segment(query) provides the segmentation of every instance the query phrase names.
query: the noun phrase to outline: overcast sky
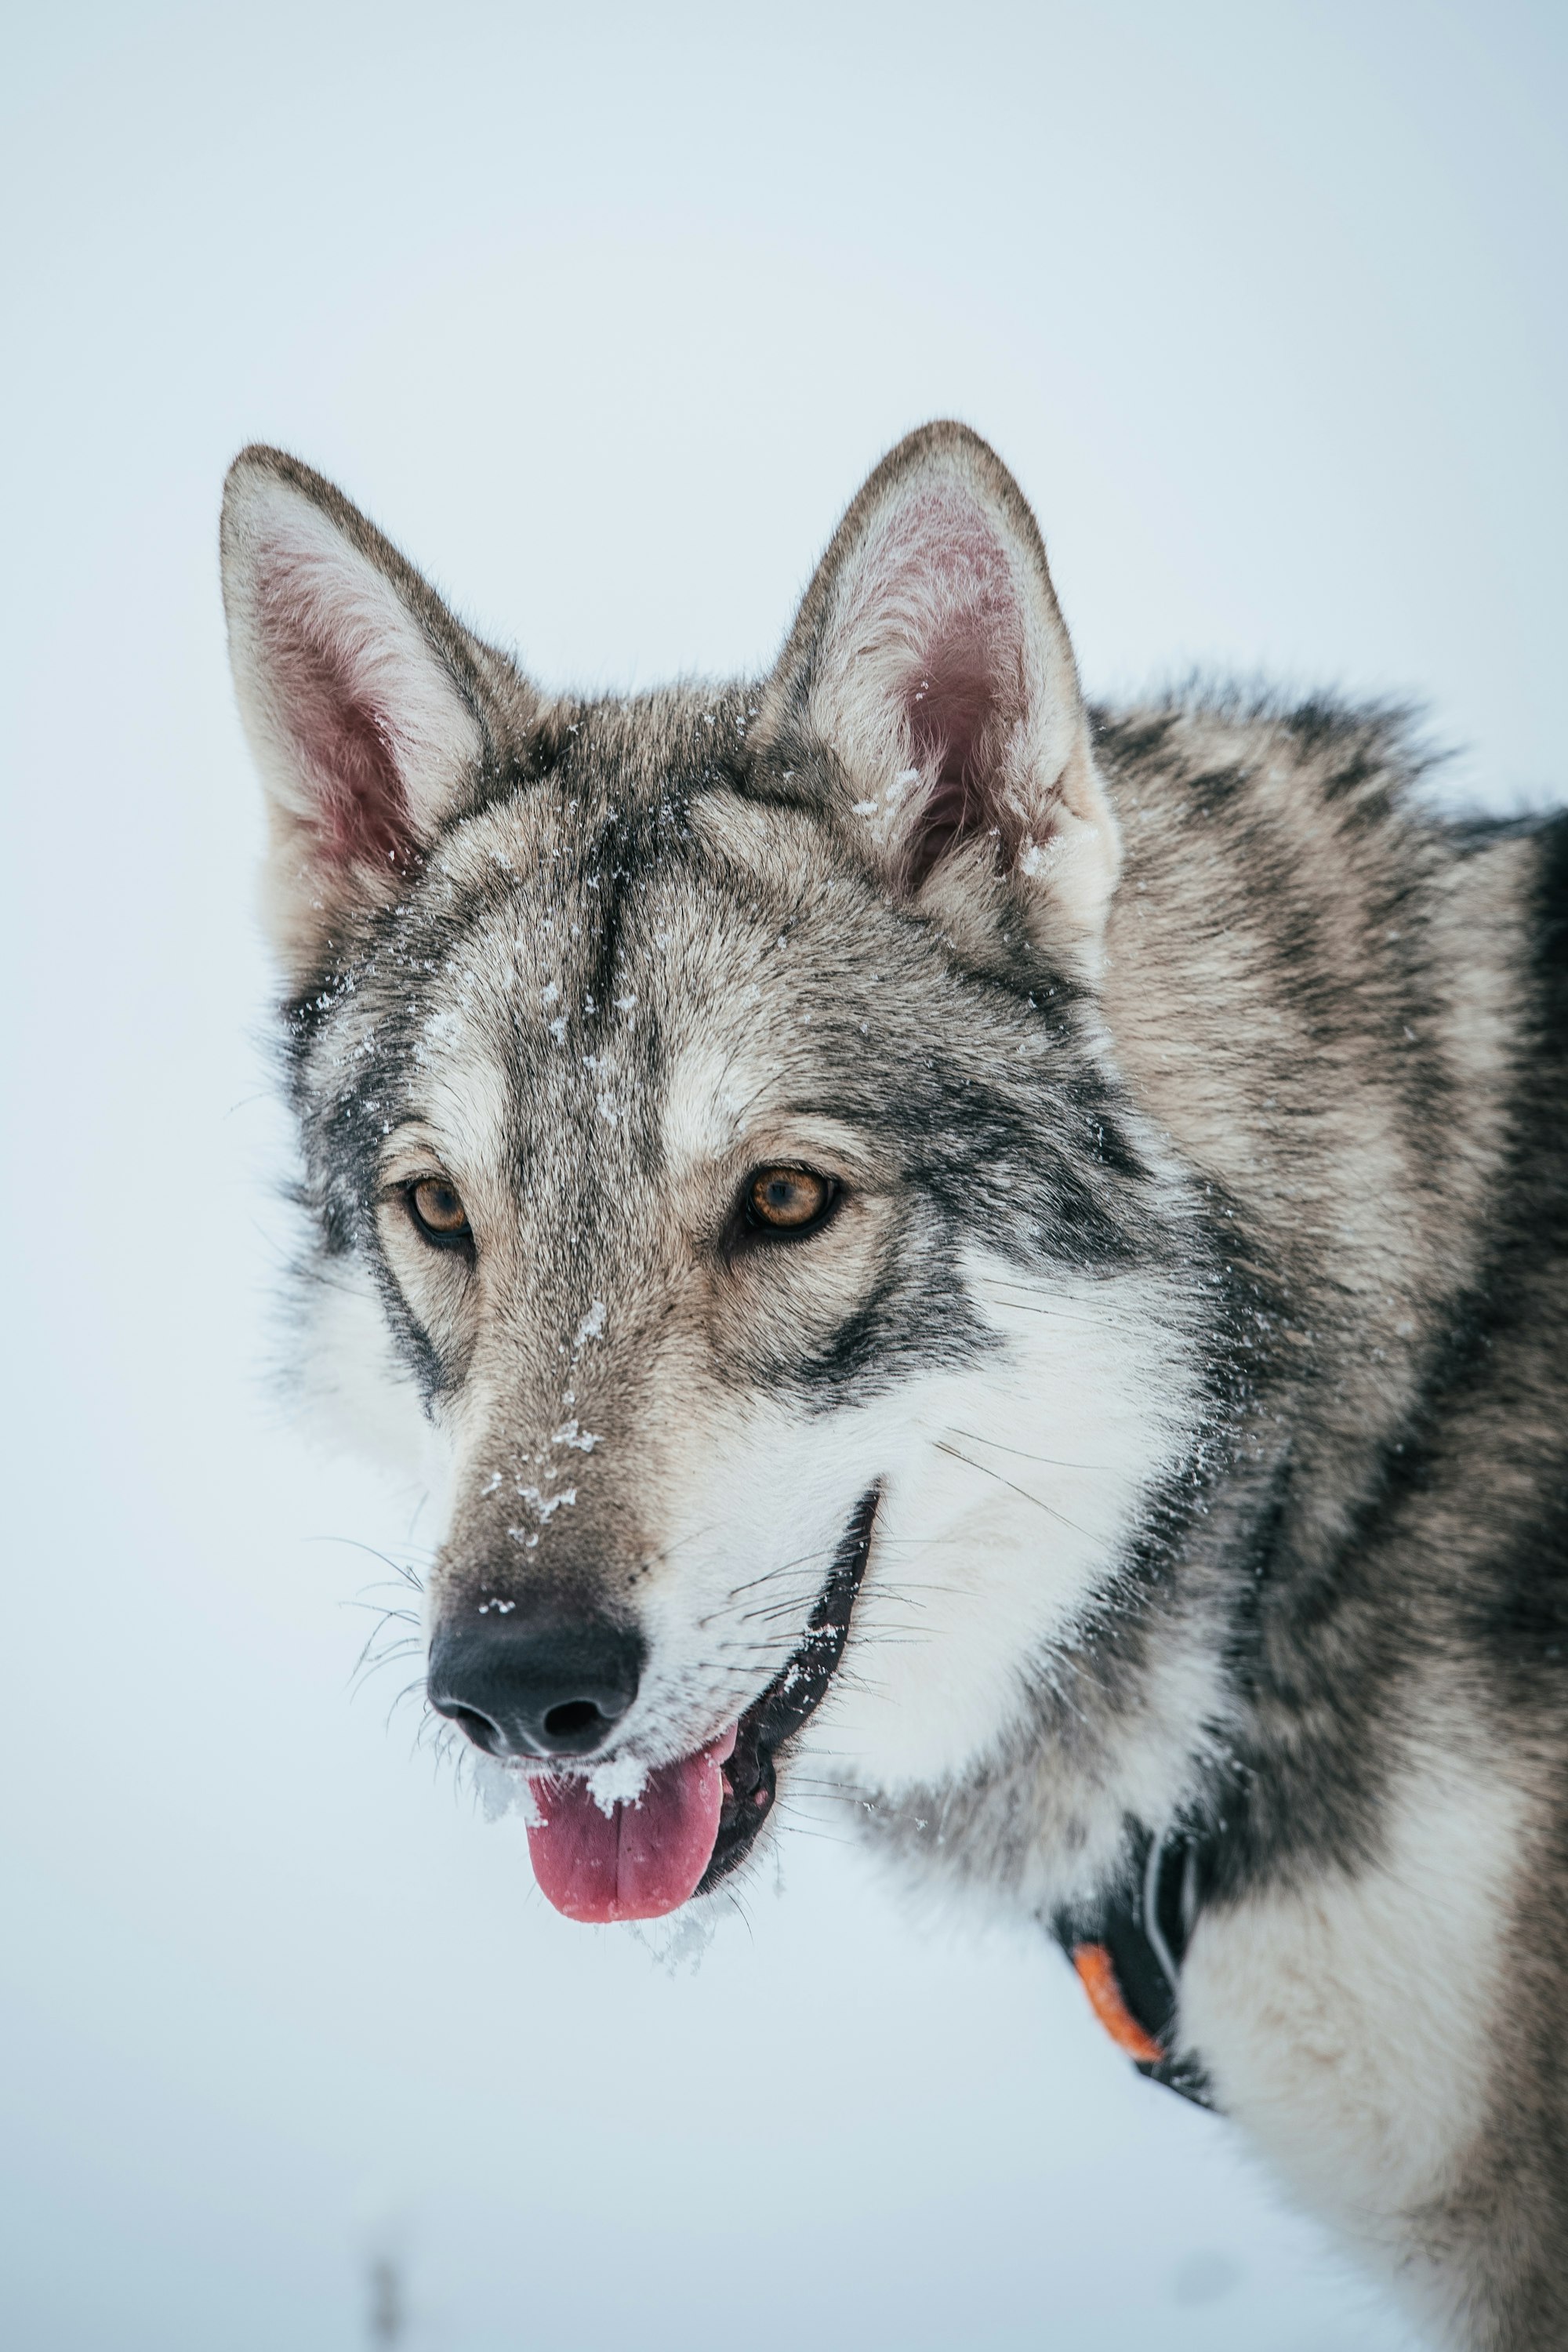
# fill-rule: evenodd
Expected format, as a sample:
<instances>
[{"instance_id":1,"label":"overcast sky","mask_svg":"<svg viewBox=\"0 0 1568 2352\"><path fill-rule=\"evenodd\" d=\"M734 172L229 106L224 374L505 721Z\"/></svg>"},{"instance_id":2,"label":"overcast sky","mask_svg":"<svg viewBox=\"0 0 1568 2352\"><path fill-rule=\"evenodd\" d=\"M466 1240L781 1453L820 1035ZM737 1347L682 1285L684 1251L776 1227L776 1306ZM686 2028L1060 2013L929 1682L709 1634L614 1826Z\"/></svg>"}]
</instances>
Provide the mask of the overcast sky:
<instances>
[{"instance_id":1,"label":"overcast sky","mask_svg":"<svg viewBox=\"0 0 1568 2352\"><path fill-rule=\"evenodd\" d=\"M550 683L624 684L766 662L839 509L887 444L931 413L958 412L994 439L1037 504L1090 690L1113 693L1200 665L1426 700L1462 794L1509 809L1563 791L1565 26L1560 6L1400 5L689 6L60 5L0 35L5 425L4 773L12 1444L0 1991L8 2051L0 2171L0 2334L36 2352L346 2352L368 2337L370 2267L397 2265L409 2345L460 2352L734 2342L752 2352L1026 2352L1091 2340L1105 2352L1394 2352L1399 2324L1274 2198L1223 2126L1138 2082L1099 2035L1053 1949L915 1914L828 1825L801 1823L693 1970L545 1909L515 1820L488 1827L420 1749L395 1668L349 1690L368 1618L353 1604L421 1542L416 1494L316 1453L267 1381L286 1139L258 1045L272 983L251 914L258 813L228 694L214 553L221 474L245 439L280 441L338 479L473 618Z\"/></svg>"}]
</instances>

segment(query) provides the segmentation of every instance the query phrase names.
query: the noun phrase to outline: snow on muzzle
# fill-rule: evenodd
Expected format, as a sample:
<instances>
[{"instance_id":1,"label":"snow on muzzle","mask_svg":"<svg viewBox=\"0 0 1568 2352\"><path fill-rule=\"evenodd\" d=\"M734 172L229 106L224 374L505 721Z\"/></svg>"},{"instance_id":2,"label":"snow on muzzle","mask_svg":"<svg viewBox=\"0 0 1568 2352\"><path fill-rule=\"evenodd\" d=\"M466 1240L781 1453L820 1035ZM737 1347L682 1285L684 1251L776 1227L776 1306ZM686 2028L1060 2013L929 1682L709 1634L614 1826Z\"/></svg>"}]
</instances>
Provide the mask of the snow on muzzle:
<instances>
[{"instance_id":1,"label":"snow on muzzle","mask_svg":"<svg viewBox=\"0 0 1568 2352\"><path fill-rule=\"evenodd\" d=\"M636 1796L612 1797L605 1784L616 1776L602 1762L595 1771L534 1775L531 1782L535 1815L527 1831L536 1878L546 1898L569 1918L603 1923L660 1916L714 1886L743 1860L775 1801L777 1755L820 1704L840 1661L868 1554L879 1492L874 1487L856 1508L803 1638L784 1669L738 1720L696 1753L648 1772ZM587 1754L608 1731L604 1717L626 1686L605 1664L610 1650L579 1652L577 1683L588 1693L585 1666L596 1660L599 1671L592 1694L534 1708L531 1718L542 1738L528 1748L508 1744L512 1754ZM475 1737L450 1671L441 1681L439 1651L432 1658L431 1703ZM508 1752L479 1737L491 1754Z\"/></svg>"}]
</instances>

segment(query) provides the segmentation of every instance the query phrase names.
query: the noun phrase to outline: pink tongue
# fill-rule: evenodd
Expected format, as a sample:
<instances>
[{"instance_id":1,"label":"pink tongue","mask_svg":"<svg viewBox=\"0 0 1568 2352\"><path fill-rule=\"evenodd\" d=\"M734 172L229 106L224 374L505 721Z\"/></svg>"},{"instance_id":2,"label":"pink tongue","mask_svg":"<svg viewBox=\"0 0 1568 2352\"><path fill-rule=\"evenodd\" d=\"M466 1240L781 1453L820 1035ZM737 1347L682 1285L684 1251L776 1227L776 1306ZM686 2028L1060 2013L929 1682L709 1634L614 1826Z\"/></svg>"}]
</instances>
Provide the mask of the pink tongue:
<instances>
[{"instance_id":1,"label":"pink tongue","mask_svg":"<svg viewBox=\"0 0 1568 2352\"><path fill-rule=\"evenodd\" d=\"M693 1894L711 1858L717 1838L723 1791L721 1767L736 1745L736 1726L700 1752L651 1772L641 1795L635 1802L616 1802L609 1813L601 1809L584 1778L535 1780L532 1790L542 1820L528 1829L531 1855L539 1886L552 1905L571 1919L588 1922L616 1922L659 1916L679 1906Z\"/></svg>"}]
</instances>

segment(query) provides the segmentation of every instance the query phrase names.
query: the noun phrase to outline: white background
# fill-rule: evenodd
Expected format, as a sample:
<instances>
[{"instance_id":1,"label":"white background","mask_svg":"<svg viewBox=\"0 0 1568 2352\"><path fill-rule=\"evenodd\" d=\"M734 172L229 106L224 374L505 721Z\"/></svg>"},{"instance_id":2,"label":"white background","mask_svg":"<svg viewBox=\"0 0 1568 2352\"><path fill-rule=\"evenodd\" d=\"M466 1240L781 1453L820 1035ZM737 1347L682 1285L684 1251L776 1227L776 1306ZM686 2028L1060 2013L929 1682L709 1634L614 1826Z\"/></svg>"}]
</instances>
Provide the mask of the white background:
<instances>
[{"instance_id":1,"label":"white background","mask_svg":"<svg viewBox=\"0 0 1568 2352\"><path fill-rule=\"evenodd\" d=\"M1099 2035L1052 1950L911 1916L858 1853L801 1829L692 1975L544 1909L514 1821L488 1829L420 1752L393 1672L349 1695L376 1547L416 1545L412 1497L313 1452L265 1385L284 1141L258 1044L271 985L250 912L258 821L225 674L213 541L223 467L247 437L279 440L337 478L459 602L552 683L620 684L765 661L842 503L889 441L933 412L960 412L994 439L1038 506L1090 688L1102 692L1204 663L1427 698L1463 790L1503 808L1559 792L1563 617L1564 14L1545 5L827 6L121 5L13 7L3 37L5 761L8 1468L0 1979L5 2013L0 2335L28 2352L305 2352L368 2342L370 2265L398 2267L405 2344L458 2352L731 2344L757 2352L1097 2346L1106 2352L1393 2352L1398 2324L1278 2205L1224 2127L1140 2084Z\"/></svg>"}]
</instances>

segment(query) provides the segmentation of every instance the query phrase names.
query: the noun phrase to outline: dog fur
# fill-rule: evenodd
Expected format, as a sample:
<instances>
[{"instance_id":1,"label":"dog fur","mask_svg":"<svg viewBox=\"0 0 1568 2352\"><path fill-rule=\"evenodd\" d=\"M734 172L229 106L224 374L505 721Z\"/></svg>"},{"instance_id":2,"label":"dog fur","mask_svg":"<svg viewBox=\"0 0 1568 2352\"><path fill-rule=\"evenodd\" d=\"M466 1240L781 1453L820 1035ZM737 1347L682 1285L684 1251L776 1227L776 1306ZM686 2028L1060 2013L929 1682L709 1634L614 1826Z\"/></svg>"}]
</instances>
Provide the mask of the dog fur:
<instances>
[{"instance_id":1,"label":"dog fur","mask_svg":"<svg viewBox=\"0 0 1568 2352\"><path fill-rule=\"evenodd\" d=\"M1445 824L1424 806L1407 725L1391 713L1197 692L1118 712L1085 708L1035 522L1012 477L966 428L932 425L892 451L847 511L769 679L593 701L546 695L466 628L340 493L289 457L251 448L230 475L222 545L236 681L272 815L268 907L289 986L283 1021L313 1244L303 1280L323 1379L416 1402L447 1462L451 1507L429 1595L432 1632L518 1603L634 1622L645 1661L634 1704L593 1766L623 1793L740 1716L795 1652L858 1499L881 1498L843 1666L792 1753L843 1790L868 1832L936 1880L1044 1919L1117 1882L1132 1825L1202 1824L1216 1863L1182 1975L1181 2042L1289 2186L1405 2289L1438 2341L1480 2352L1542 2352L1568 2341L1568 1427L1560 1338L1568 1287L1568 824ZM812 1238L760 1246L734 1221L747 1171L778 1163L832 1171L837 1212ZM475 1246L433 1249L406 1206L421 1176L460 1192Z\"/></svg>"}]
</instances>

